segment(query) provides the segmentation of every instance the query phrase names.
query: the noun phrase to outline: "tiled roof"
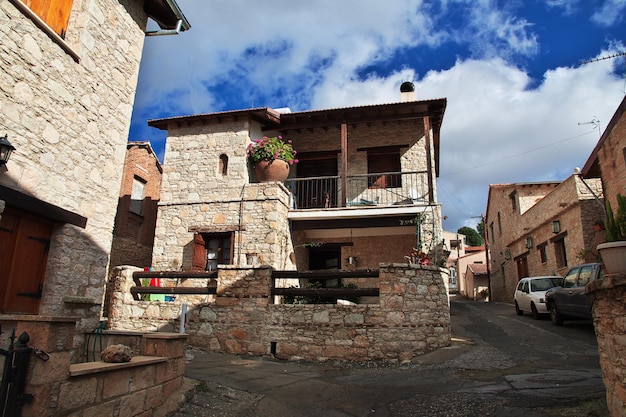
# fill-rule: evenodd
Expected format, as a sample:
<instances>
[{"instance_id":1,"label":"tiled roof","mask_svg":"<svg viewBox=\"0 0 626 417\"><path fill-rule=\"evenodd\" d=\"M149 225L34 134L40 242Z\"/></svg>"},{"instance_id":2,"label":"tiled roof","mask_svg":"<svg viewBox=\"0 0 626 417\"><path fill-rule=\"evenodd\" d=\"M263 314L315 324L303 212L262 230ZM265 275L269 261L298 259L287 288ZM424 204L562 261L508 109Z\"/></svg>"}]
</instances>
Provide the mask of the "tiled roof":
<instances>
[{"instance_id":1,"label":"tiled roof","mask_svg":"<svg viewBox=\"0 0 626 417\"><path fill-rule=\"evenodd\" d=\"M486 275L487 273L487 265L485 264L478 264L474 263L472 264L468 264L468 269L472 272L474 276L479 275Z\"/></svg>"}]
</instances>

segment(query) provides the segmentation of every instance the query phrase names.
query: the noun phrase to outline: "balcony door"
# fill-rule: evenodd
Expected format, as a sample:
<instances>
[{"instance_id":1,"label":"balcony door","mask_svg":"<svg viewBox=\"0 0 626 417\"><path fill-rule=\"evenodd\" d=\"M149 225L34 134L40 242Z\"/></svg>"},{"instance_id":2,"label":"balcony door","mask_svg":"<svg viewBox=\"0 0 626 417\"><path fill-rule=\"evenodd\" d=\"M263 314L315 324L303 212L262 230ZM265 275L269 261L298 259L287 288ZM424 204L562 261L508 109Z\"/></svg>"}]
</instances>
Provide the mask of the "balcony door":
<instances>
[{"instance_id":1,"label":"balcony door","mask_svg":"<svg viewBox=\"0 0 626 417\"><path fill-rule=\"evenodd\" d=\"M401 187L401 175L388 173L399 173L401 171L400 152L399 148L395 147L384 147L382 148L376 148L368 149L367 153L368 163L368 174L378 174L387 173L386 175L373 176L369 176L368 184L368 188L378 189L393 188Z\"/></svg>"},{"instance_id":2,"label":"balcony door","mask_svg":"<svg viewBox=\"0 0 626 417\"><path fill-rule=\"evenodd\" d=\"M312 153L308 154L298 154L299 162L297 165L297 173L296 177L304 180L296 182L295 194L296 198L297 208L322 208L337 207L338 195L338 165L336 153Z\"/></svg>"}]
</instances>

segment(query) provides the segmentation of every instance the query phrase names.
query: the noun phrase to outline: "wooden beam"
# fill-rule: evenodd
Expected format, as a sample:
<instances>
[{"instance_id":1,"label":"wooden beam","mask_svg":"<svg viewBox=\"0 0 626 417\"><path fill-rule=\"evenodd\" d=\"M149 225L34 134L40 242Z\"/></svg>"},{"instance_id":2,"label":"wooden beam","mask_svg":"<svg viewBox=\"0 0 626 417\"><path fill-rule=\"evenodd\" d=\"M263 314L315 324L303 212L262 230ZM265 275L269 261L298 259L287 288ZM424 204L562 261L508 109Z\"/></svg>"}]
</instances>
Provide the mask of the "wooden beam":
<instances>
[{"instance_id":1,"label":"wooden beam","mask_svg":"<svg viewBox=\"0 0 626 417\"><path fill-rule=\"evenodd\" d=\"M217 271L194 271L196 272L188 271L134 271L133 274L133 278L143 279L154 278L170 278L174 279L178 278L187 279L200 279L217 278Z\"/></svg>"},{"instance_id":2,"label":"wooden beam","mask_svg":"<svg viewBox=\"0 0 626 417\"><path fill-rule=\"evenodd\" d=\"M433 156L431 153L432 151L431 145L430 124L430 117L425 115L423 119L424 129L424 133L426 150L427 162L427 168L428 190L429 203L435 203L433 185L432 162Z\"/></svg>"},{"instance_id":3,"label":"wooden beam","mask_svg":"<svg viewBox=\"0 0 626 417\"><path fill-rule=\"evenodd\" d=\"M347 187L348 165L348 139L347 126L344 122L341 125L341 157L342 163L341 178L342 196L341 203L340 207L345 207L347 203Z\"/></svg>"},{"instance_id":4,"label":"wooden beam","mask_svg":"<svg viewBox=\"0 0 626 417\"><path fill-rule=\"evenodd\" d=\"M364 270L314 270L298 271L294 270L290 271L278 271L276 270L272 272L272 278L287 278L310 279L322 280L326 279L347 278L375 278L379 277L379 269L366 269Z\"/></svg>"},{"instance_id":5,"label":"wooden beam","mask_svg":"<svg viewBox=\"0 0 626 417\"><path fill-rule=\"evenodd\" d=\"M14 189L0 185L0 200L6 201L6 205L23 211L29 212L35 215L57 223L66 223L74 225L81 228L85 228L87 223L87 218L75 213L39 199L33 196L26 194Z\"/></svg>"},{"instance_id":6,"label":"wooden beam","mask_svg":"<svg viewBox=\"0 0 626 417\"><path fill-rule=\"evenodd\" d=\"M131 294L199 294L217 294L217 286L207 287L173 287L139 286L135 286L130 288Z\"/></svg>"},{"instance_id":7,"label":"wooden beam","mask_svg":"<svg viewBox=\"0 0 626 417\"><path fill-rule=\"evenodd\" d=\"M356 288L352 289L348 288L272 288L272 295L295 296L303 296L329 298L344 298L366 296L379 296L379 288Z\"/></svg>"}]
</instances>

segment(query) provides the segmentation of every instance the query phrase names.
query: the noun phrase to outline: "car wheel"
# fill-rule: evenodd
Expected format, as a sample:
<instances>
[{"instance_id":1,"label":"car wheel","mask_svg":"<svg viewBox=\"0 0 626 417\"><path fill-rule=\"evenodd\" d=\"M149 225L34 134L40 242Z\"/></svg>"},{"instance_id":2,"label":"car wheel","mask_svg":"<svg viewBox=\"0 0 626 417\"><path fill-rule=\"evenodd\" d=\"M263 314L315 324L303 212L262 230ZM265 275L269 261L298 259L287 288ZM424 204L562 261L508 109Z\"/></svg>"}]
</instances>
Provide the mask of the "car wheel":
<instances>
[{"instance_id":1,"label":"car wheel","mask_svg":"<svg viewBox=\"0 0 626 417\"><path fill-rule=\"evenodd\" d=\"M534 303L531 303L531 305L532 317L536 320L540 319L540 315Z\"/></svg>"},{"instance_id":2,"label":"car wheel","mask_svg":"<svg viewBox=\"0 0 626 417\"><path fill-rule=\"evenodd\" d=\"M550 307L550 313L551 321L556 325L562 325L563 323L563 318L559 312L557 306L553 302Z\"/></svg>"},{"instance_id":3,"label":"car wheel","mask_svg":"<svg viewBox=\"0 0 626 417\"><path fill-rule=\"evenodd\" d=\"M516 300L515 302L515 308L516 314L521 316L522 314L523 316L523 311L520 309L518 304Z\"/></svg>"}]
</instances>

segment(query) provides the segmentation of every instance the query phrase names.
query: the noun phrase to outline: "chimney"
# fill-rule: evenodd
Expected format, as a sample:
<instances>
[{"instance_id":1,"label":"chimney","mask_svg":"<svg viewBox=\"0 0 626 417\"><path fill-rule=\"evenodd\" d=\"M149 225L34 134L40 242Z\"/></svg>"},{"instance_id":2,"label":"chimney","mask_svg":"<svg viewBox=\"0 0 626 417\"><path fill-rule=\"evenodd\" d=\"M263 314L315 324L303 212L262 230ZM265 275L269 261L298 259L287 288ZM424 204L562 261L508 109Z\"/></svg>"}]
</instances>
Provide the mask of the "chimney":
<instances>
[{"instance_id":1,"label":"chimney","mask_svg":"<svg viewBox=\"0 0 626 417\"><path fill-rule=\"evenodd\" d=\"M400 101L403 102L415 101L417 100L414 83L410 82L403 82L400 87Z\"/></svg>"}]
</instances>

